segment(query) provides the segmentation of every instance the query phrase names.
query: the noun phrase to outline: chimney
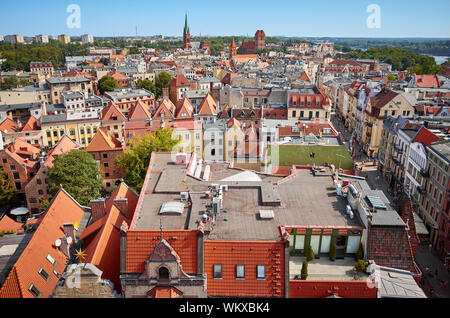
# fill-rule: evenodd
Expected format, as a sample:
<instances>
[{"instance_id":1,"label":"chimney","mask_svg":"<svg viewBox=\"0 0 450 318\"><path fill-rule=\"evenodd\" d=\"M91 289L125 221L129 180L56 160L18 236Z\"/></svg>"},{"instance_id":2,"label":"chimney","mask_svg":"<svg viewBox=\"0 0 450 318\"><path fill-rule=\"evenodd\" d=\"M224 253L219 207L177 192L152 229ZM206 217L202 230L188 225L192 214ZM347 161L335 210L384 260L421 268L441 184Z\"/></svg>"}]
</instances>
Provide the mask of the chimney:
<instances>
[{"instance_id":1,"label":"chimney","mask_svg":"<svg viewBox=\"0 0 450 318\"><path fill-rule=\"evenodd\" d=\"M204 273L204 236L202 231L197 231L197 275L203 275Z\"/></svg>"},{"instance_id":2,"label":"chimney","mask_svg":"<svg viewBox=\"0 0 450 318\"><path fill-rule=\"evenodd\" d=\"M120 273L122 274L126 273L126 254L127 238L128 224L124 221L121 226L120 229Z\"/></svg>"},{"instance_id":3,"label":"chimney","mask_svg":"<svg viewBox=\"0 0 450 318\"><path fill-rule=\"evenodd\" d=\"M72 238L72 242L74 242L75 238L75 229L74 224L70 223L67 223L63 225L63 230L66 237L70 237Z\"/></svg>"},{"instance_id":4,"label":"chimney","mask_svg":"<svg viewBox=\"0 0 450 318\"><path fill-rule=\"evenodd\" d=\"M129 217L128 210L128 199L126 198L117 198L113 200L114 205L118 208L120 212L128 218Z\"/></svg>"},{"instance_id":5,"label":"chimney","mask_svg":"<svg viewBox=\"0 0 450 318\"><path fill-rule=\"evenodd\" d=\"M163 98L169 98L169 89L168 87L164 87L162 90Z\"/></svg>"},{"instance_id":6,"label":"chimney","mask_svg":"<svg viewBox=\"0 0 450 318\"><path fill-rule=\"evenodd\" d=\"M92 222L95 222L107 214L106 213L105 199L100 199L98 200L91 200L90 202L91 206L91 210Z\"/></svg>"}]
</instances>

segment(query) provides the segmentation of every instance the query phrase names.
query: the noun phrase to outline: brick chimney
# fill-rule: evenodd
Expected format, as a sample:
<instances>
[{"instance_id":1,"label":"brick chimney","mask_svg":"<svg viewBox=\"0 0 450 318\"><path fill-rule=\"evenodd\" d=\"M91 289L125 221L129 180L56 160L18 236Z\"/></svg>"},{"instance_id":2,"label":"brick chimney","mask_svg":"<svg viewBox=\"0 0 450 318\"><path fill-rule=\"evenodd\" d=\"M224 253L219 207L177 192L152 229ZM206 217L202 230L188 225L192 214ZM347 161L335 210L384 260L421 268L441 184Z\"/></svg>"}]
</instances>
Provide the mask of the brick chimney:
<instances>
[{"instance_id":1,"label":"brick chimney","mask_svg":"<svg viewBox=\"0 0 450 318\"><path fill-rule=\"evenodd\" d=\"M106 213L105 199L101 199L97 200L90 200L91 208L92 221L95 222L107 214Z\"/></svg>"},{"instance_id":2,"label":"brick chimney","mask_svg":"<svg viewBox=\"0 0 450 318\"><path fill-rule=\"evenodd\" d=\"M162 94L163 98L169 98L169 89L168 87L164 87L162 90Z\"/></svg>"},{"instance_id":3,"label":"brick chimney","mask_svg":"<svg viewBox=\"0 0 450 318\"><path fill-rule=\"evenodd\" d=\"M127 218L129 217L128 210L128 199L126 198L117 198L113 200L114 205L118 208L120 212L126 216Z\"/></svg>"}]
</instances>

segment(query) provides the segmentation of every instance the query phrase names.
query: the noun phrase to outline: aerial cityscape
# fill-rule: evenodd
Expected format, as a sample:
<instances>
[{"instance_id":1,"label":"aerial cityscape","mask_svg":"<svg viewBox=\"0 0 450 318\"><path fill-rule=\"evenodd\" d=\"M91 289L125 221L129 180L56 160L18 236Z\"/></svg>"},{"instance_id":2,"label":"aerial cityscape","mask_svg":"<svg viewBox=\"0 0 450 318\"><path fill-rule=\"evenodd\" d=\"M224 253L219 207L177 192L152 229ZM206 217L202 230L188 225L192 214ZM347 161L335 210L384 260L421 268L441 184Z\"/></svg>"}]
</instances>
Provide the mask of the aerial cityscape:
<instances>
[{"instance_id":1,"label":"aerial cityscape","mask_svg":"<svg viewBox=\"0 0 450 318\"><path fill-rule=\"evenodd\" d=\"M246 1L215 4L204 1L161 3L135 0L110 6L106 1L36 2L25 0L23 6L9 0L1 2L5 16L0 22L0 299L43 298L144 298L251 299L255 301L223 306L222 312L270 312L270 299L331 298L450 298L450 39L449 0L439 0L425 4L421 1L370 2L362 1ZM175 311L212 316L219 308L183 303ZM419 12L424 23L410 24ZM227 7L239 11L228 15Z\"/></svg>"}]
</instances>

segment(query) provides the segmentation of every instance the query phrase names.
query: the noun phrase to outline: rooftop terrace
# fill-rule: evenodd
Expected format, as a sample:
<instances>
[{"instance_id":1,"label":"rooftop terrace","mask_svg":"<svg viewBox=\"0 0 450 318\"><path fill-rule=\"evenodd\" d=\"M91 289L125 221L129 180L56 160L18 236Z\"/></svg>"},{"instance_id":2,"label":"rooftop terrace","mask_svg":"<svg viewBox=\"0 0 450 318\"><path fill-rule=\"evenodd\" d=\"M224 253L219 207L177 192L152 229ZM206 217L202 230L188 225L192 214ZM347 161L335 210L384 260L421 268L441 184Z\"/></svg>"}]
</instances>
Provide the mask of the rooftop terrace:
<instances>
[{"instance_id":1,"label":"rooftop terrace","mask_svg":"<svg viewBox=\"0 0 450 318\"><path fill-rule=\"evenodd\" d=\"M188 170L193 171L192 166L176 165L170 154L154 154L137 210L136 218L130 228L138 230L148 230L159 229L161 221L164 230L197 229L199 221L205 213L211 216L213 222L208 222L204 228L208 240L241 240L254 241L279 239L279 225L322 226L360 226L358 219L349 219L345 214L346 202L335 194L331 174L313 176L309 170L298 170L296 174L285 180L279 177L228 168L225 164L217 163L209 164L210 176L207 181L189 175ZM222 209L214 216L213 198L219 191L210 190L213 184L229 186L222 193ZM162 205L167 202L182 202L186 205L181 213L159 214ZM180 192L189 192L192 207L188 208L188 202L181 200ZM260 212L265 210L273 211L273 218L261 218ZM202 175L207 164L203 163Z\"/></svg>"}]
</instances>

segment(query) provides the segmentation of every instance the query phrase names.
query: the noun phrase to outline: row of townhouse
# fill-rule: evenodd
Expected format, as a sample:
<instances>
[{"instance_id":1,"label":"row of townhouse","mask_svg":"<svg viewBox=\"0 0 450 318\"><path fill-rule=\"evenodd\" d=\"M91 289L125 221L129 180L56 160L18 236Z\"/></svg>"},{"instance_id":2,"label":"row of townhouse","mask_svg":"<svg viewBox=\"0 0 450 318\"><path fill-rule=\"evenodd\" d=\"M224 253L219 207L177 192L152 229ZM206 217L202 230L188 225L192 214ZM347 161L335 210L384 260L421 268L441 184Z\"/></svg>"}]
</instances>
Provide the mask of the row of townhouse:
<instances>
[{"instance_id":1,"label":"row of townhouse","mask_svg":"<svg viewBox=\"0 0 450 318\"><path fill-rule=\"evenodd\" d=\"M379 168L390 187L394 189L394 194L399 196L403 193L412 200L415 210L423 220L430 234L430 241L442 253L443 261L447 256L442 249L449 244L441 241L440 236L448 218L448 202L449 198L448 187L450 183L448 168L448 151L449 143L447 134L449 123L430 120L426 122L409 120L400 117L388 117L383 126L382 141L379 159Z\"/></svg>"}]
</instances>

